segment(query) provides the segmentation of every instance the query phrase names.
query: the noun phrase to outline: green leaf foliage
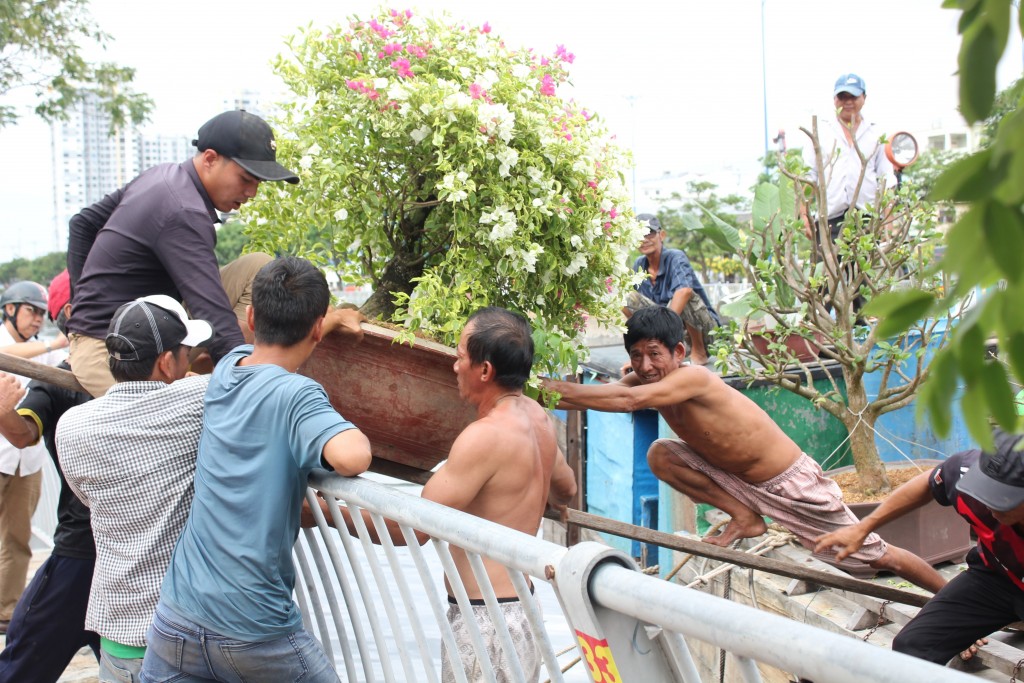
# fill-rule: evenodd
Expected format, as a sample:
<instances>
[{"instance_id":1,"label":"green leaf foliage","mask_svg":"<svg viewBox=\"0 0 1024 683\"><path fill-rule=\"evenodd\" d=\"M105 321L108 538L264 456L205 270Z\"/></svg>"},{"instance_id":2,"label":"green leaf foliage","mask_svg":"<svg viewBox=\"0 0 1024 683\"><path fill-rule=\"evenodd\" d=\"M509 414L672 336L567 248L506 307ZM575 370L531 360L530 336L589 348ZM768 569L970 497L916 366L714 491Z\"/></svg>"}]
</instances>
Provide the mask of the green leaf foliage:
<instances>
[{"instance_id":1,"label":"green leaf foliage","mask_svg":"<svg viewBox=\"0 0 1024 683\"><path fill-rule=\"evenodd\" d=\"M19 116L14 107L3 103L3 98L15 89L31 87L37 94L36 114L48 121L64 118L69 110L90 93L96 94L103 109L111 118L112 131L129 122L139 124L146 120L153 104L149 97L135 92L129 87L135 70L109 62L90 63L82 55L80 43L93 43L104 47L110 39L95 23L88 11L88 0L0 0L0 127L15 123Z\"/></svg>"},{"instance_id":2,"label":"green leaf foliage","mask_svg":"<svg viewBox=\"0 0 1024 683\"><path fill-rule=\"evenodd\" d=\"M951 423L951 406L957 393L951 390L959 381L968 386L958 404L972 437L985 447L991 445L991 420L1006 428L1020 428L1020 422L1012 412L1014 388L1024 382L1024 313L1020 304L1024 291L1024 253L1024 118L1020 106L1024 85L1020 79L1001 93L995 93L996 67L1008 43L1012 12L1017 12L1016 30L1024 32L1020 10L1009 0L946 0L943 6L960 10L959 30L962 36L959 63L961 113L970 122L984 121L983 149L950 165L934 183L932 197L965 203L959 219L949 232L941 267L953 285L946 293L947 303L984 291L984 296L963 320L947 352L941 353L932 364L932 380L926 388L926 408L938 433L945 434ZM993 338L997 343L999 362L987 357L987 343Z\"/></svg>"},{"instance_id":3,"label":"green leaf foliage","mask_svg":"<svg viewBox=\"0 0 1024 683\"><path fill-rule=\"evenodd\" d=\"M915 289L907 289L882 293L870 302L864 309L864 314L879 317L879 322L876 328L876 334L882 338L889 337L900 333L933 311L935 307L936 300L933 294Z\"/></svg>"}]
</instances>

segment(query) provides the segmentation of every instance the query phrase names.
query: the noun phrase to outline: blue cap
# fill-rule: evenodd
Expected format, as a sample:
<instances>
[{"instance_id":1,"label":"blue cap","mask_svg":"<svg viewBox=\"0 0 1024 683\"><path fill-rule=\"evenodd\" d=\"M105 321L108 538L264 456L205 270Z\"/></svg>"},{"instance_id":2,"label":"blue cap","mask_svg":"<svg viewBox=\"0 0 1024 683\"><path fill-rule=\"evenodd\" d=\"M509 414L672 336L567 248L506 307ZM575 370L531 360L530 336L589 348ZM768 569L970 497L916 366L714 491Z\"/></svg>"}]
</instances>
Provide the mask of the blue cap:
<instances>
[{"instance_id":1,"label":"blue cap","mask_svg":"<svg viewBox=\"0 0 1024 683\"><path fill-rule=\"evenodd\" d=\"M842 75L836 80L835 85L834 95L838 95L842 92L846 92L858 97L864 93L866 89L863 79L857 75L852 73Z\"/></svg>"}]
</instances>

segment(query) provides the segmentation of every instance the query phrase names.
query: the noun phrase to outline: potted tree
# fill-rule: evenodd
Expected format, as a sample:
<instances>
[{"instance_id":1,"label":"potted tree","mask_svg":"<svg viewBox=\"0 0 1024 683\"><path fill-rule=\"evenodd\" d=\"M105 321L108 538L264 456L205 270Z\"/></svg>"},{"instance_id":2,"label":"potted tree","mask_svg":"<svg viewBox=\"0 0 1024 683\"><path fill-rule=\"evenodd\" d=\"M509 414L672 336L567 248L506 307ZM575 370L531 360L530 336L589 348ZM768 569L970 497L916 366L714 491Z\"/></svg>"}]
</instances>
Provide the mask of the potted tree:
<instances>
[{"instance_id":1,"label":"potted tree","mask_svg":"<svg viewBox=\"0 0 1024 683\"><path fill-rule=\"evenodd\" d=\"M825 197L824 180L809 181L798 155L781 158L777 176L756 186L749 230L726 230L714 219L700 227L739 255L752 290L740 300L722 310L734 319L726 339L716 347L719 358L737 373L751 380L765 380L810 400L847 426L852 457L864 490L887 494L890 487L875 441L875 423L881 415L909 405L928 376L931 353L946 342L963 310L962 304L946 310L940 315L921 320L894 337L878 338L876 319L871 316L870 300L880 293L910 287L940 295L947 283L932 268L939 239L931 206L905 187L898 191L888 188L872 215L849 215L838 238L833 243L824 216L815 223L818 247L805 237L797 209L797 198ZM822 361L839 367L845 387L833 380L827 390L816 389L810 375L819 362L814 353L796 353L794 349L811 348ZM821 169L818 179L826 178L830 159L822 157L815 124L807 133ZM764 321L771 333L767 344L757 338L765 334ZM855 304L859 296L869 305L861 311ZM803 348L792 340L804 339Z\"/></svg>"},{"instance_id":2,"label":"potted tree","mask_svg":"<svg viewBox=\"0 0 1024 683\"><path fill-rule=\"evenodd\" d=\"M558 93L575 56L560 45L551 56L506 45L487 24L469 27L448 16L422 17L409 11L384 11L325 31L307 29L290 42L291 54L278 57L275 68L295 97L282 106L278 157L299 170L300 185L267 189L242 212L253 249L298 254L336 272L344 282L370 282L375 292L361 309L369 317L402 325L375 354L401 376L415 365L402 358L390 338L413 342L413 331L423 331L446 346L454 346L466 316L480 306L497 304L532 316L540 370L574 368L586 352L582 334L589 314L609 321L619 315L620 293L635 281L626 256L642 237L643 228L633 217L623 178L630 157L616 145L597 115ZM338 399L361 409L374 408L385 421L395 413L387 387L400 387L384 378L355 402L345 399L346 350L326 345L318 361L338 385ZM456 401L449 357L440 354L436 363L452 385L439 394L440 374L420 385L428 402ZM410 447L420 440L404 429ZM448 450L440 447L431 456L435 461Z\"/></svg>"},{"instance_id":3,"label":"potted tree","mask_svg":"<svg viewBox=\"0 0 1024 683\"><path fill-rule=\"evenodd\" d=\"M933 208L909 187L885 190L871 215L849 215L838 238L833 242L824 216L815 221L816 244L805 237L797 200L825 196L824 181L809 181L799 155L779 159L778 174L756 186L750 229L730 230L713 218L701 227L741 256L744 272L753 287L743 298L721 309L734 320L716 348L720 362L745 379L766 381L802 396L843 423L849 435L849 445L862 494L886 495L892 488L878 450L875 426L880 416L909 405L929 377L932 354L946 344L964 310L963 302L916 322L893 337L880 337L870 301L882 293L910 287L939 297L948 285L934 267L935 247L940 241ZM969 548L970 538L952 539L952 544L937 551L919 548L937 536L902 526L890 540L935 561L955 558ZM830 160L822 155L815 124L806 132L815 151L819 179L826 178ZM811 374L824 364L839 371L825 373L827 388L816 387ZM871 504L854 512L864 515L875 507ZM931 510L930 524L935 525L937 511ZM867 304L862 310L855 302L859 297Z\"/></svg>"}]
</instances>

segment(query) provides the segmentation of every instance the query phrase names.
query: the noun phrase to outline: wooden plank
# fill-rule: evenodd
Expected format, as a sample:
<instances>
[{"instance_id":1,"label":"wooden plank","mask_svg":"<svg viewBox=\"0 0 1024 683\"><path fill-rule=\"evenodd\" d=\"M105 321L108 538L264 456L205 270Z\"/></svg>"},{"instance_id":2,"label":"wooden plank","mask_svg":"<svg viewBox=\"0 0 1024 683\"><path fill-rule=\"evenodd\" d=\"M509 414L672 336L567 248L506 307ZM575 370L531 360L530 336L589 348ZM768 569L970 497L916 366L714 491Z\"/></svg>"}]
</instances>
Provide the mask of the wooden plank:
<instances>
[{"instance_id":1,"label":"wooden plank","mask_svg":"<svg viewBox=\"0 0 1024 683\"><path fill-rule=\"evenodd\" d=\"M34 379L76 392L85 392L73 374L69 371L46 365L30 360L17 357L4 353L0 353L0 370Z\"/></svg>"},{"instance_id":2,"label":"wooden plank","mask_svg":"<svg viewBox=\"0 0 1024 683\"><path fill-rule=\"evenodd\" d=\"M840 576L825 571L799 566L792 563L765 557L761 557L717 546L698 540L692 540L676 535L647 529L570 509L568 521L585 527L689 553L792 578L812 581L821 585L853 591L882 599L920 607L927 603L929 597L852 578L844 574Z\"/></svg>"}]
</instances>

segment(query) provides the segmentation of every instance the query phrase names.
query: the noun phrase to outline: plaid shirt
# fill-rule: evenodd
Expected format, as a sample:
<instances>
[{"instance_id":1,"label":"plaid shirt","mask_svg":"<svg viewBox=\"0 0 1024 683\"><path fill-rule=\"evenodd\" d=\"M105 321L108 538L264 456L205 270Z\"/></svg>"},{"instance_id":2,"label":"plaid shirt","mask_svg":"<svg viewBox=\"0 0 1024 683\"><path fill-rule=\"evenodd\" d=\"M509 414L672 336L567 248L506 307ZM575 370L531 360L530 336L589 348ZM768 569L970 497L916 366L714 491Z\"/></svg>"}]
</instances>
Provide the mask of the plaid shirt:
<instances>
[{"instance_id":1,"label":"plaid shirt","mask_svg":"<svg viewBox=\"0 0 1024 683\"><path fill-rule=\"evenodd\" d=\"M56 434L59 457L69 485L90 508L97 556L85 626L117 644L145 647L145 634L155 610L162 580L175 544L186 521L193 497L196 454L202 427L203 401L209 376L189 377L170 384L150 381L117 383L102 397L69 410L59 421Z\"/></svg>"}]
</instances>

